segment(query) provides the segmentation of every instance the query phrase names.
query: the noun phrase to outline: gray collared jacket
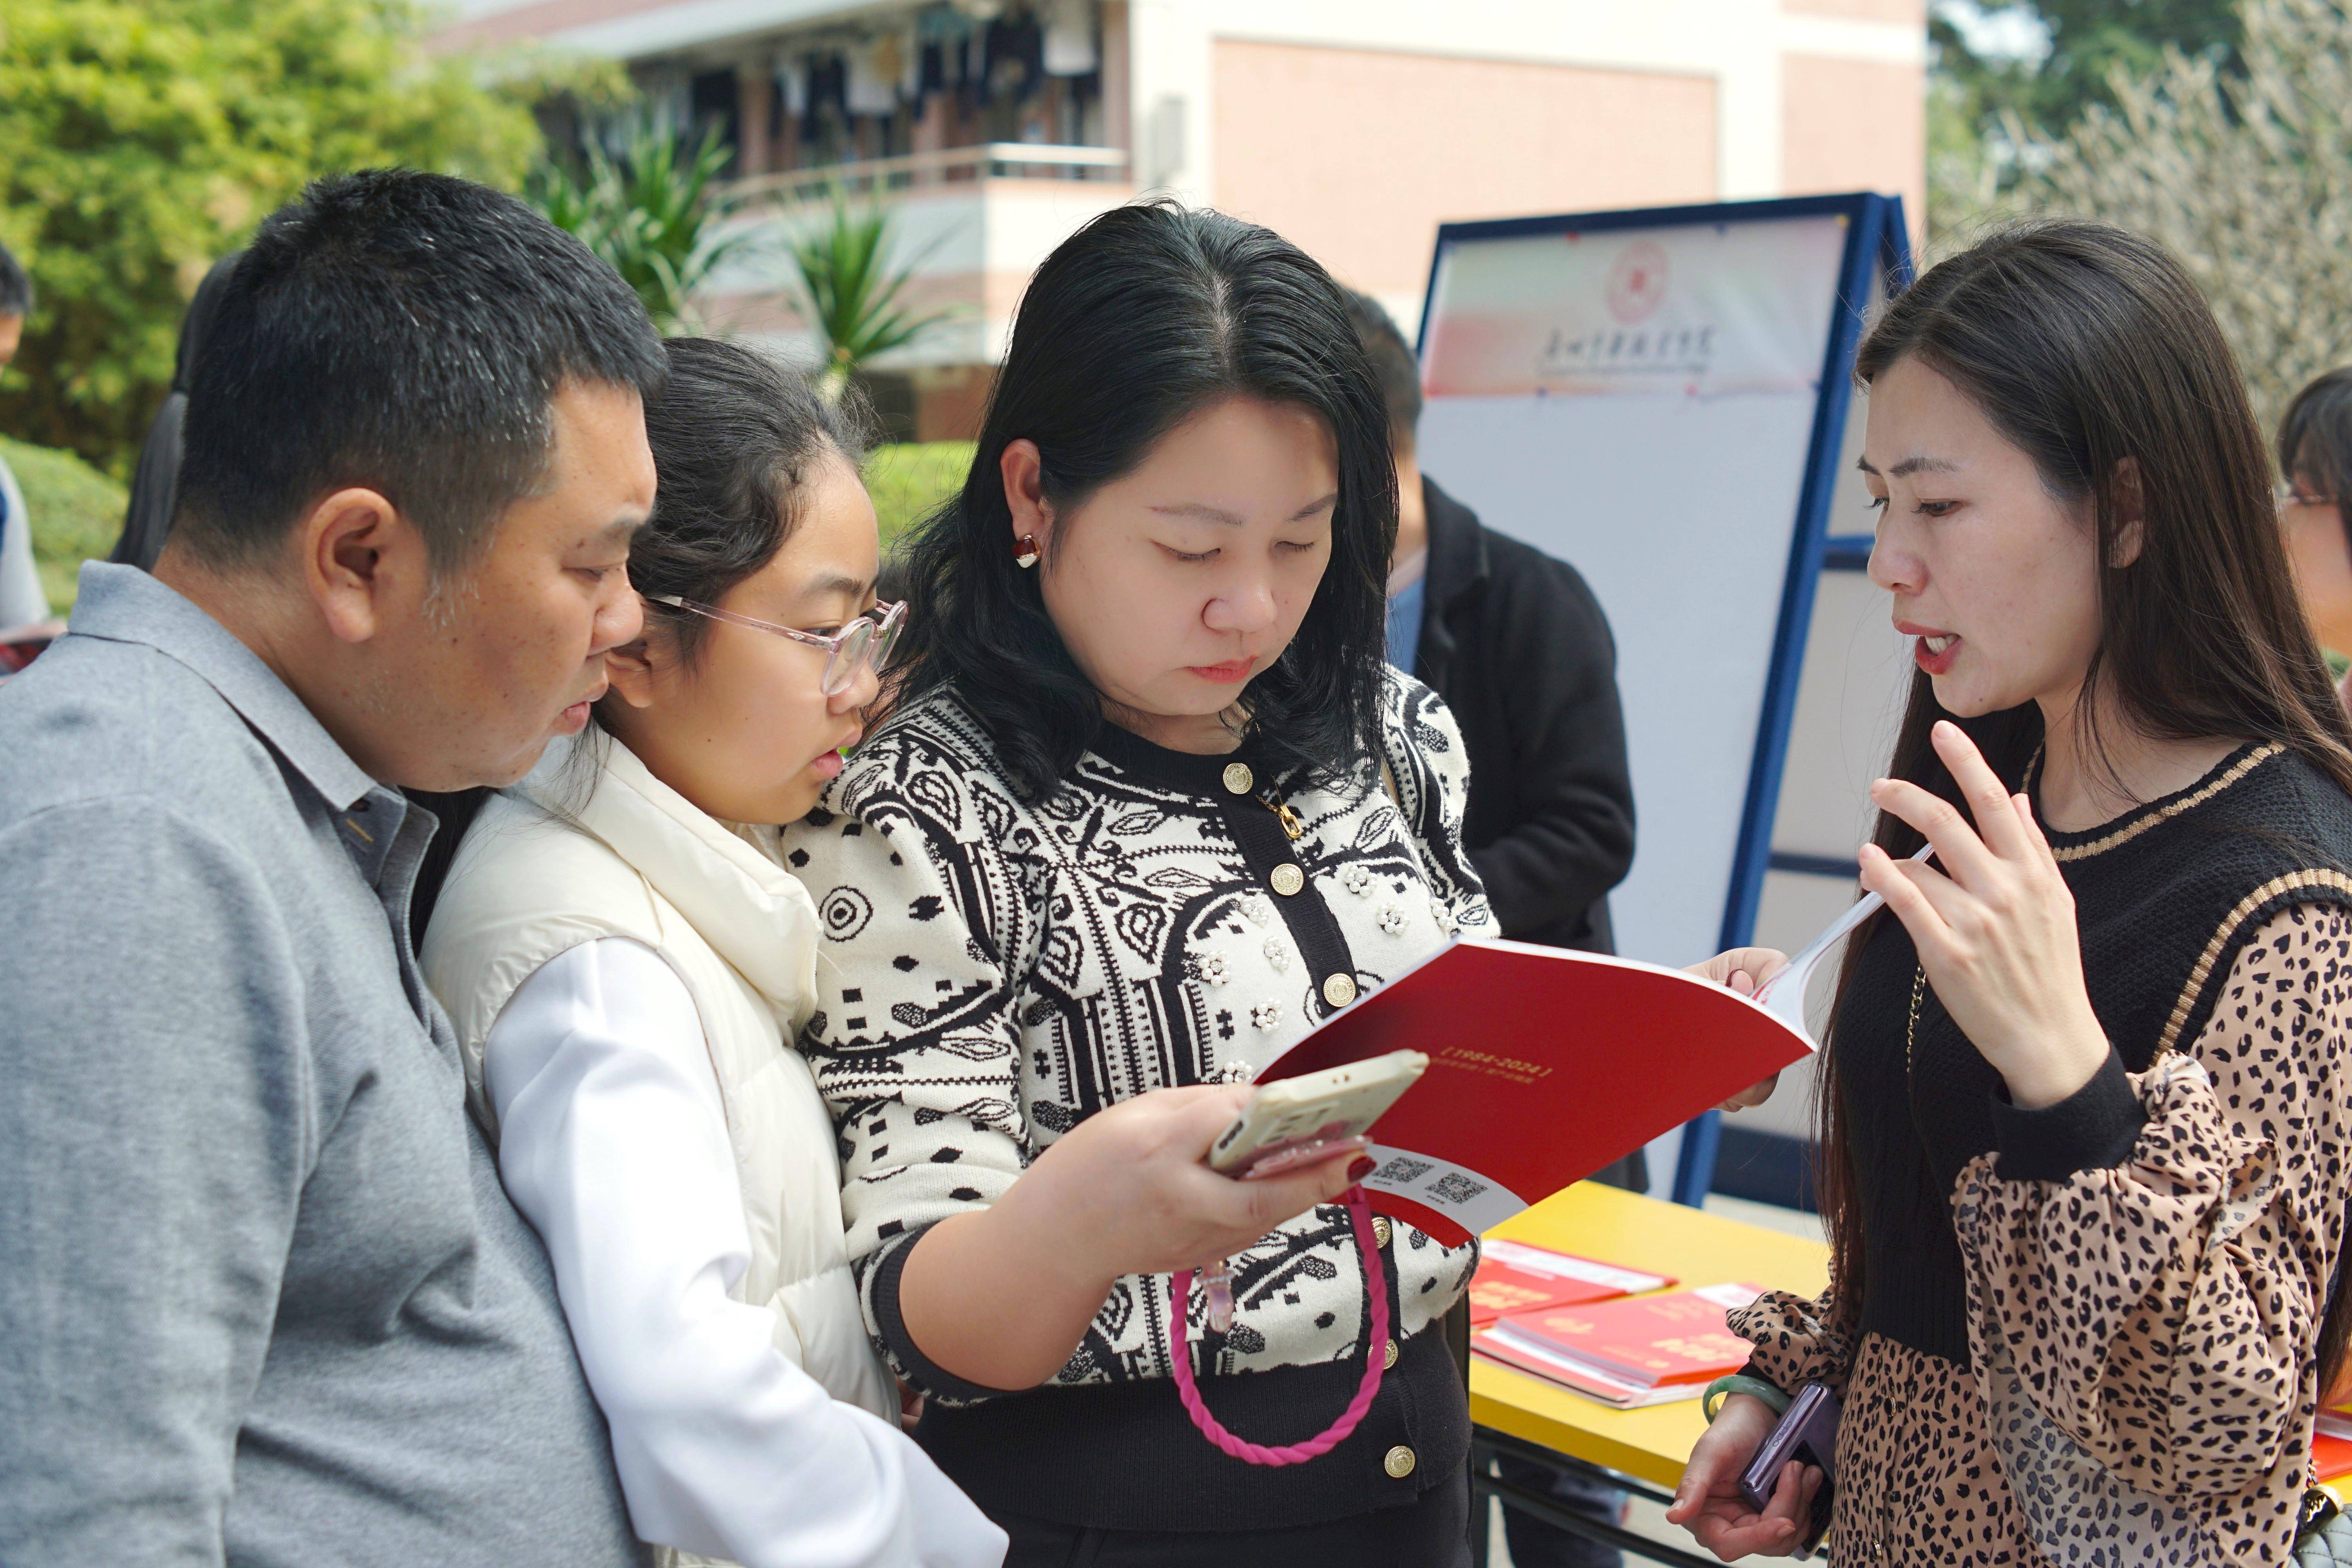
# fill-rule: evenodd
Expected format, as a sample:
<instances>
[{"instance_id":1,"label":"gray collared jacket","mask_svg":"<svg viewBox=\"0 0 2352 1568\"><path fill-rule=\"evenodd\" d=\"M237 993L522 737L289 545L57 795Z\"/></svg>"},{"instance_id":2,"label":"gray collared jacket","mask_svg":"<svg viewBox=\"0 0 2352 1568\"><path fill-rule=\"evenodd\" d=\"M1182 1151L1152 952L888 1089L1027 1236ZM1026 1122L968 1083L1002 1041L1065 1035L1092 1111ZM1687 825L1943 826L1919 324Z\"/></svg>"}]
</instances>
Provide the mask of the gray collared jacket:
<instances>
[{"instance_id":1,"label":"gray collared jacket","mask_svg":"<svg viewBox=\"0 0 2352 1568\"><path fill-rule=\"evenodd\" d=\"M261 660L194 605L134 567L89 564L68 635L0 692L0 1563L604 1568L644 1560L629 1526L603 1423L577 1363L542 1250L500 1190L493 1157L465 1110L465 1084L448 1024L423 984L404 932L409 891L433 819L364 773Z\"/></svg>"}]
</instances>

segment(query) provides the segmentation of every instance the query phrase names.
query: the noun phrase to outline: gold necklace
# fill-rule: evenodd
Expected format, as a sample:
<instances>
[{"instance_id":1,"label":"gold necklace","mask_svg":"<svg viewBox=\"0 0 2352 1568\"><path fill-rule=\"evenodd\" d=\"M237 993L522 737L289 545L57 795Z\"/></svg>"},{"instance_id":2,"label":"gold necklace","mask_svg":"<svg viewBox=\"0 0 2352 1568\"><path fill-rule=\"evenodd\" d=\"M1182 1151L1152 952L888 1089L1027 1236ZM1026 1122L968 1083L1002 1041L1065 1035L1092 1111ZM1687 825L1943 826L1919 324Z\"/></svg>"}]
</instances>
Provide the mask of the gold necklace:
<instances>
[{"instance_id":1,"label":"gold necklace","mask_svg":"<svg viewBox=\"0 0 2352 1568\"><path fill-rule=\"evenodd\" d=\"M1923 966L1915 965L1915 977L1910 998L1906 1044L1906 1092L1913 1080L1916 1030L1924 998L1925 983Z\"/></svg>"}]
</instances>

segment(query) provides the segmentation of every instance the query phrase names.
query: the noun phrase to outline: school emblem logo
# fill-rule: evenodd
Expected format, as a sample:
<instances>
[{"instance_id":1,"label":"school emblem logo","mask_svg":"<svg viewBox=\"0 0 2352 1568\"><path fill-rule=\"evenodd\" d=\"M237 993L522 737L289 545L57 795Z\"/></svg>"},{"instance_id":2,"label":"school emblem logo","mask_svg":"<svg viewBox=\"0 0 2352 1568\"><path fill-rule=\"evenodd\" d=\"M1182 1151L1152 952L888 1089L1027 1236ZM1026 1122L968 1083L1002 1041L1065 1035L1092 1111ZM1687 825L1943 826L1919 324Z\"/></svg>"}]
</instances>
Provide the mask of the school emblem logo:
<instances>
[{"instance_id":1,"label":"school emblem logo","mask_svg":"<svg viewBox=\"0 0 2352 1568\"><path fill-rule=\"evenodd\" d=\"M1613 265L1606 283L1606 301L1611 313L1618 322L1630 326L1649 319L1663 303L1670 276L1669 259L1664 247L1653 239L1641 239L1629 246Z\"/></svg>"}]
</instances>

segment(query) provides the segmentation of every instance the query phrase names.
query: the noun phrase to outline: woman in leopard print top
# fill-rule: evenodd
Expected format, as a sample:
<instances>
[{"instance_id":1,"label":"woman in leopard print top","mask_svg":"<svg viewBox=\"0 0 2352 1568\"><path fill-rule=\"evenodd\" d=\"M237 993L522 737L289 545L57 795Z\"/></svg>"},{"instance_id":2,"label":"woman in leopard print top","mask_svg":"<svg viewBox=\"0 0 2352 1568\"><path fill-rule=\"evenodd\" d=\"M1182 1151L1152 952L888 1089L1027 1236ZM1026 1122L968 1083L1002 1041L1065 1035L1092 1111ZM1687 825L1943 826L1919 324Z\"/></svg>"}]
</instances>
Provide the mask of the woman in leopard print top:
<instances>
[{"instance_id":1,"label":"woman in leopard print top","mask_svg":"<svg viewBox=\"0 0 2352 1568\"><path fill-rule=\"evenodd\" d=\"M1921 666L1861 876L1889 905L1850 944L1823 1064L1823 1207L1834 1245L1832 1289L1814 1301L1770 1291L1732 1321L1758 1347L1748 1372L1790 1391L1819 1379L1843 1396L1828 1552L1832 1563L2193 1564L2282 1561L2297 1530L2316 1404L2342 1361L2347 1313L2334 1281L2352 1172L2352 734L2293 597L2259 439L2218 331L2186 275L2158 246L2102 226L2057 222L2010 230L1939 266L1887 308L1858 361L1871 397L1861 467L1884 511L1870 565ZM1724 1556L1790 1550L1817 1475L1787 1466L1768 1510L1749 1511L1731 1484L1772 1422L1764 1402L1736 1394L1694 1453L1673 1516ZM1778 957L1751 951L1716 961L1725 977L1767 973ZM1899 859L1927 841L1933 867Z\"/></svg>"}]
</instances>

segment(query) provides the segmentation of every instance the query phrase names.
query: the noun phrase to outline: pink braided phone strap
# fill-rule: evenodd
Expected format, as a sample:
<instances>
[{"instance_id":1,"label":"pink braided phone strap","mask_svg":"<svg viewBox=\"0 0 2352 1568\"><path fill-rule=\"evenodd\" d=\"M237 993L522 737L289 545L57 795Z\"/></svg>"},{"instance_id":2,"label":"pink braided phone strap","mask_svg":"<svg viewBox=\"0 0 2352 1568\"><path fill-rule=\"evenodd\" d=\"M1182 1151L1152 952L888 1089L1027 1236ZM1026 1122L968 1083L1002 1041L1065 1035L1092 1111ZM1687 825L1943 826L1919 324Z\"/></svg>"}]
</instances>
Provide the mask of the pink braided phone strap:
<instances>
[{"instance_id":1,"label":"pink braided phone strap","mask_svg":"<svg viewBox=\"0 0 2352 1568\"><path fill-rule=\"evenodd\" d=\"M1208 1410L1197 1385L1188 1342L1188 1310L1194 1271L1184 1270L1173 1275L1170 1351L1180 1397L1194 1426L1216 1447L1230 1457L1258 1466L1284 1466L1302 1463L1327 1453L1351 1435L1370 1408L1382 1382L1391 1321L1381 1261L1367 1198L1360 1186L1350 1186L1345 1196L1360 1251L1370 1305L1371 1330L1367 1344L1366 1369L1355 1395L1338 1420L1321 1434L1297 1444L1268 1447L1235 1437Z\"/></svg>"}]
</instances>

